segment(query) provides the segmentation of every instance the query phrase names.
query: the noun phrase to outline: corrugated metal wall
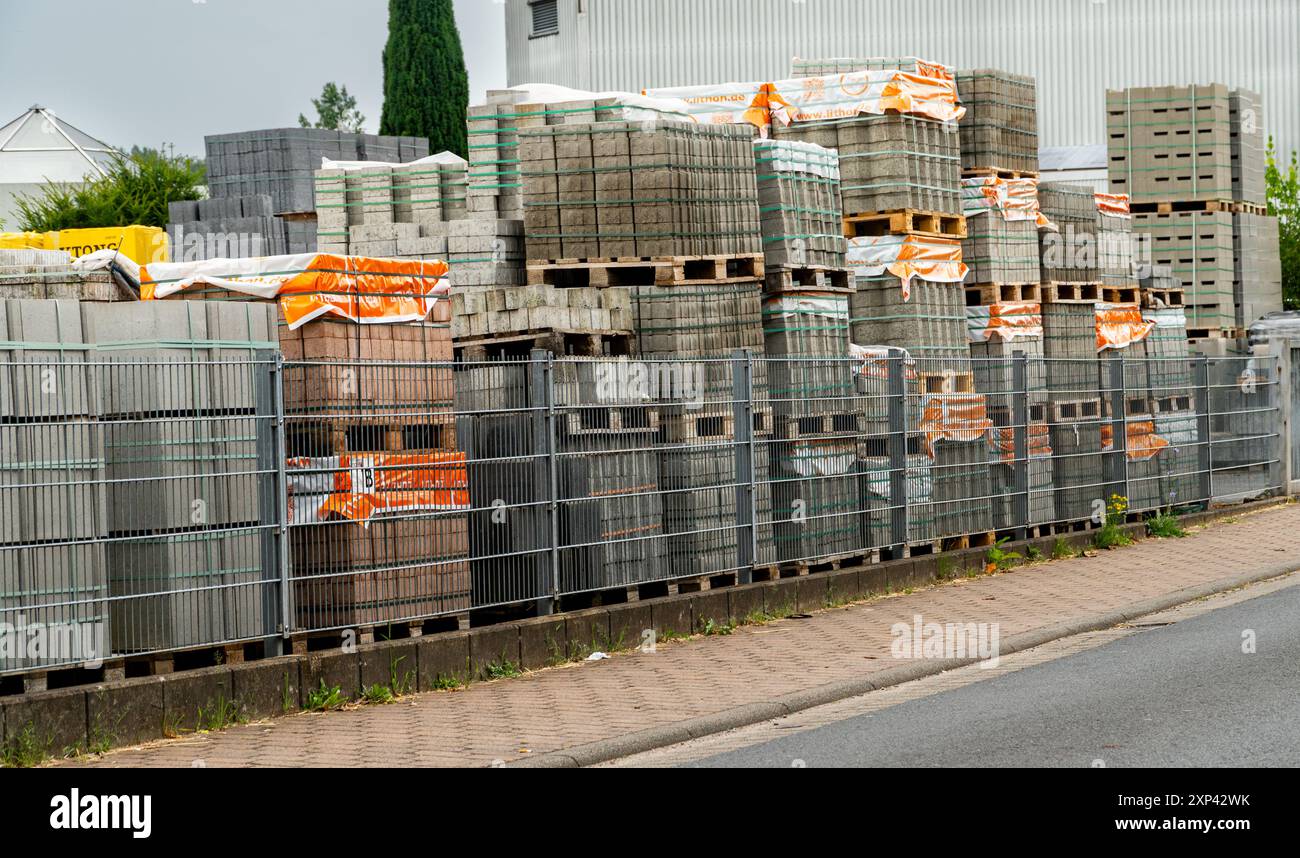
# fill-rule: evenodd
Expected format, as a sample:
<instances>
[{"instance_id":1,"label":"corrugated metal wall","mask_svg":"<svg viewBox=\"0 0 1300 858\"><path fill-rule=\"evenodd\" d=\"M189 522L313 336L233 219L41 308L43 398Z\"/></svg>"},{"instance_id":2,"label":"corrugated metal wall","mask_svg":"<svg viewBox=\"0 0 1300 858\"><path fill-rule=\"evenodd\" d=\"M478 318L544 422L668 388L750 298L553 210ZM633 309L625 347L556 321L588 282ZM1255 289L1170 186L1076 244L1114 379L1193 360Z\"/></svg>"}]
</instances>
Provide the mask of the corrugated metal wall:
<instances>
[{"instance_id":1,"label":"corrugated metal wall","mask_svg":"<svg viewBox=\"0 0 1300 858\"><path fill-rule=\"evenodd\" d=\"M1265 125L1284 149L1300 148L1300 3L1296 0L560 0L560 35L530 40L528 0L508 0L509 83L550 82L582 88L625 90L739 80L772 79L788 76L791 57L915 55L961 67L990 66L1037 76L1040 87L1042 144L1048 147L1104 143L1104 89L1217 82L1259 90L1265 97Z\"/></svg>"}]
</instances>

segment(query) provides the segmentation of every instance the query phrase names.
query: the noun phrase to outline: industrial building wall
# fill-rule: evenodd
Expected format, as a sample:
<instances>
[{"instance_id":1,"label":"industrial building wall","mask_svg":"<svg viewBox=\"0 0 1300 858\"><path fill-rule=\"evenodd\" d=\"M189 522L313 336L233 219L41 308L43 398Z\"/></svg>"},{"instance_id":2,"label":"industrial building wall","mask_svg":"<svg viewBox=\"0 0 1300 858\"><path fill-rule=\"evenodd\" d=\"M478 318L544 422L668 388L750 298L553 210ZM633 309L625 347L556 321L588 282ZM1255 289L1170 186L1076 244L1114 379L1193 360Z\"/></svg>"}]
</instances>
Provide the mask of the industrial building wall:
<instances>
[{"instance_id":1,"label":"industrial building wall","mask_svg":"<svg viewBox=\"0 0 1300 858\"><path fill-rule=\"evenodd\" d=\"M1300 148L1300 3L1295 0L888 0L558 0L558 35L531 37L531 0L508 0L507 29L510 85L543 81L587 89L620 90L787 77L792 57L916 55L962 67L997 67L1038 77L1042 146L1104 144L1104 93L1107 88L1219 82L1264 93L1266 128L1285 150Z\"/></svg>"}]
</instances>

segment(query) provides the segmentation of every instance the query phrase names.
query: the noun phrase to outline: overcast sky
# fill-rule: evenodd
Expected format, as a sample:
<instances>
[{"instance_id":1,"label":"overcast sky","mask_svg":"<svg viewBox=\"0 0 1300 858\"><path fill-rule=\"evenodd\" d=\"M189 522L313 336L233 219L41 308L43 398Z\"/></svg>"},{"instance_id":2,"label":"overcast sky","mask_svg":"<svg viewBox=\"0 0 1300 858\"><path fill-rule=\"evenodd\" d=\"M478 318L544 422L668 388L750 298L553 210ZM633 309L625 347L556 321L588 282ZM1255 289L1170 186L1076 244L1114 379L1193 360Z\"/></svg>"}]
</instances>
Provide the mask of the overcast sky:
<instances>
[{"instance_id":1,"label":"overcast sky","mask_svg":"<svg viewBox=\"0 0 1300 858\"><path fill-rule=\"evenodd\" d=\"M347 86L357 98L369 132L377 132L382 104L382 51L387 35L387 0L8 0L0 3L0 126L39 102L86 133L117 146L175 144L178 153L202 156L204 135L295 125L299 112L315 118L310 102L328 80ZM505 87L504 4L493 0L454 0L469 72L472 104L488 89Z\"/></svg>"}]
</instances>

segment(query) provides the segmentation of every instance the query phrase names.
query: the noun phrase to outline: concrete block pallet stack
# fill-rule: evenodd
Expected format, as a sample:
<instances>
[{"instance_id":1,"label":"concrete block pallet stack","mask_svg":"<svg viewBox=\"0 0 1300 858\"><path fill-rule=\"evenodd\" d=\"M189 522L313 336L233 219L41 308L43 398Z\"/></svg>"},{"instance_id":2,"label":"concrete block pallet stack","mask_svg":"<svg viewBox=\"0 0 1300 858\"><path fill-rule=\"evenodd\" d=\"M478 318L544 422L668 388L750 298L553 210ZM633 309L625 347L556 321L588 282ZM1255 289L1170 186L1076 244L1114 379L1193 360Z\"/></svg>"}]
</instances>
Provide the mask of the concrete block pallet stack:
<instances>
[{"instance_id":1,"label":"concrete block pallet stack","mask_svg":"<svg viewBox=\"0 0 1300 858\"><path fill-rule=\"evenodd\" d=\"M543 290L558 301L567 295L621 306L625 295L631 300L631 328L616 331L621 349L606 352L640 359L632 365L667 384L654 384L649 399L627 403L646 417L662 447L650 451L656 466L638 491L628 488L631 479L643 477L642 449L648 445L641 433L607 434L598 450L594 434L574 439L588 455L566 462L572 484L585 487L593 499L605 492L625 493L624 505L660 504L639 524L640 532L620 537L624 551L659 551L678 576L703 576L734 571L740 563L738 518L736 421L732 355L742 348L761 355L763 269L751 129L655 119L629 123L617 100L547 104L521 121L518 133L530 290ZM611 586L646 582L645 570L660 574L652 564L639 574L610 566L605 583ZM754 379L756 396L766 398L766 368L758 361ZM770 433L771 412L760 407L755 429ZM579 411L590 411L600 403L583 400L569 403ZM762 489L755 505L770 517ZM605 514L605 530L624 517ZM756 479L766 480L766 468L755 467ZM770 534L757 539L770 553Z\"/></svg>"},{"instance_id":2,"label":"concrete block pallet stack","mask_svg":"<svg viewBox=\"0 0 1300 858\"><path fill-rule=\"evenodd\" d=\"M8 299L0 302L0 329L6 340L0 352L0 454L6 466L0 472L0 622L13 629L24 629L30 624L107 624L109 617L107 564L104 541L109 529L105 490L104 428L99 421L101 410L96 382L86 364L92 352L83 343L80 308L77 301ZM0 670L44 666L41 662L7 650L0 658ZM104 634L96 644L108 644Z\"/></svg>"},{"instance_id":3,"label":"concrete block pallet stack","mask_svg":"<svg viewBox=\"0 0 1300 858\"><path fill-rule=\"evenodd\" d=\"M962 163L965 172L993 173L1008 178L1037 177L1039 168L1036 82L1034 78L994 69L958 70L956 78L960 102L969 111L960 124Z\"/></svg>"},{"instance_id":4,"label":"concrete block pallet stack","mask_svg":"<svg viewBox=\"0 0 1300 858\"><path fill-rule=\"evenodd\" d=\"M341 164L315 171L316 215L320 252L388 258L444 259L448 253L449 223L465 217L466 162L447 152L412 163Z\"/></svg>"},{"instance_id":5,"label":"concrete block pallet stack","mask_svg":"<svg viewBox=\"0 0 1300 858\"><path fill-rule=\"evenodd\" d=\"M265 194L169 203L168 235L172 261L281 255L311 250L315 241L315 225L305 220L290 220L276 216L271 195Z\"/></svg>"},{"instance_id":6,"label":"concrete block pallet stack","mask_svg":"<svg viewBox=\"0 0 1300 858\"><path fill-rule=\"evenodd\" d=\"M1093 188L1081 183L1058 183L1040 183L1038 190L1039 206L1042 213L1053 226L1040 231L1041 280L1044 300L1103 300L1099 262L1096 250L1101 218Z\"/></svg>"},{"instance_id":7,"label":"concrete block pallet stack","mask_svg":"<svg viewBox=\"0 0 1300 858\"><path fill-rule=\"evenodd\" d=\"M1277 222L1265 214L1263 104L1259 94L1218 84L1202 86L1137 88L1107 93L1111 191L1130 195L1137 232L1150 236L1154 264L1171 266L1185 289L1189 336L1202 347L1221 355L1259 315L1281 308L1276 270L1270 261L1280 256L1273 236Z\"/></svg>"},{"instance_id":8,"label":"concrete block pallet stack","mask_svg":"<svg viewBox=\"0 0 1300 858\"><path fill-rule=\"evenodd\" d=\"M212 200L232 200L216 217L230 219L264 218L260 201L249 202L244 198L270 196L271 214L278 223L267 224L270 236L268 255L279 253L307 253L317 251L319 227L316 220L315 172L320 169L323 158L342 162L371 161L402 164L429 156L427 139L385 136L317 129L288 128L206 136L207 183ZM181 210L173 214L171 231L198 223L211 228L210 217L188 216L196 212ZM224 252L207 253L201 256L191 255L190 259L223 258ZM245 214L244 206L255 207L255 214Z\"/></svg>"},{"instance_id":9,"label":"concrete block pallet stack","mask_svg":"<svg viewBox=\"0 0 1300 858\"><path fill-rule=\"evenodd\" d=\"M1056 490L1056 511L1058 520L1065 522L1084 521L1093 514L1093 501L1104 496L1105 487L1096 463L1097 454L1102 448L1102 412L1098 362L1095 300L1068 300L1057 297L1042 304L1048 399L1049 442L1053 453L1053 484Z\"/></svg>"}]
</instances>

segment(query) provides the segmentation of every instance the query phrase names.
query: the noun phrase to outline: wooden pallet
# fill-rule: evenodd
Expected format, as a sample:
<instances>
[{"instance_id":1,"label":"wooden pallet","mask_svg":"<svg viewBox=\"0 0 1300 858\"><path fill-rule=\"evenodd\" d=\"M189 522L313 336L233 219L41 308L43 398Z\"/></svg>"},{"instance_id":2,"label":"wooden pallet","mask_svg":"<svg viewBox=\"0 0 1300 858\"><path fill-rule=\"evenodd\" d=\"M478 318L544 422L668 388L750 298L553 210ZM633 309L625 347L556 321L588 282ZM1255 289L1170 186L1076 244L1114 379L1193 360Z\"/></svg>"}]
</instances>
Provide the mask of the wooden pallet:
<instances>
[{"instance_id":1,"label":"wooden pallet","mask_svg":"<svg viewBox=\"0 0 1300 858\"><path fill-rule=\"evenodd\" d=\"M635 257L541 260L530 260L527 265L528 284L570 288L691 284L717 284L763 280L766 274L763 255L716 255L708 256Z\"/></svg>"},{"instance_id":2,"label":"wooden pallet","mask_svg":"<svg viewBox=\"0 0 1300 858\"><path fill-rule=\"evenodd\" d=\"M1053 402L1049 404L1050 421L1056 424L1098 421L1102 418L1102 408L1100 399L1093 398L1068 401Z\"/></svg>"},{"instance_id":3,"label":"wooden pallet","mask_svg":"<svg viewBox=\"0 0 1300 858\"><path fill-rule=\"evenodd\" d=\"M976 392L973 373L956 373L952 372L938 373L921 373L917 375L920 394L968 394Z\"/></svg>"},{"instance_id":4,"label":"wooden pallet","mask_svg":"<svg viewBox=\"0 0 1300 858\"><path fill-rule=\"evenodd\" d=\"M642 406L593 406L576 408L556 415L559 431L568 437L595 435L642 433L656 434L660 432L661 424L659 412L654 408Z\"/></svg>"},{"instance_id":5,"label":"wooden pallet","mask_svg":"<svg viewBox=\"0 0 1300 858\"><path fill-rule=\"evenodd\" d=\"M328 418L287 418L285 426L286 449L290 457L326 457L356 453L392 453L455 450L457 441L454 415L449 414L414 419L407 421L383 422L366 419Z\"/></svg>"},{"instance_id":6,"label":"wooden pallet","mask_svg":"<svg viewBox=\"0 0 1300 858\"><path fill-rule=\"evenodd\" d=\"M851 412L830 413L798 416L786 415L774 415L774 436L781 440L794 440L856 436L860 433L859 415Z\"/></svg>"},{"instance_id":7,"label":"wooden pallet","mask_svg":"<svg viewBox=\"0 0 1300 858\"><path fill-rule=\"evenodd\" d=\"M1154 398L1151 402L1153 412L1158 415L1181 412L1191 412L1194 408L1194 398L1188 395L1179 395Z\"/></svg>"},{"instance_id":8,"label":"wooden pallet","mask_svg":"<svg viewBox=\"0 0 1300 858\"><path fill-rule=\"evenodd\" d=\"M446 614L434 619L395 621L388 623L358 625L353 628L322 631L305 631L291 635L285 651L294 655L304 655L310 652L336 650L348 645L363 645L385 640L419 639L425 635L449 631L462 631L470 628L470 613L466 612Z\"/></svg>"},{"instance_id":9,"label":"wooden pallet","mask_svg":"<svg viewBox=\"0 0 1300 858\"><path fill-rule=\"evenodd\" d=\"M933 238L964 239L969 235L965 216L945 213L905 209L886 212L851 214L844 217L845 236L849 238L891 235L914 235Z\"/></svg>"},{"instance_id":10,"label":"wooden pallet","mask_svg":"<svg viewBox=\"0 0 1300 858\"><path fill-rule=\"evenodd\" d=\"M701 575L682 578L668 582L668 595L673 596L681 594L697 593L734 587L738 585L739 579L738 573L733 571L724 573Z\"/></svg>"},{"instance_id":11,"label":"wooden pallet","mask_svg":"<svg viewBox=\"0 0 1300 858\"><path fill-rule=\"evenodd\" d=\"M1145 289L1141 289L1141 301L1143 309L1180 308L1185 306L1185 292L1182 288L1172 289Z\"/></svg>"},{"instance_id":12,"label":"wooden pallet","mask_svg":"<svg viewBox=\"0 0 1300 858\"><path fill-rule=\"evenodd\" d=\"M1202 212L1207 213L1222 212L1267 215L1267 205L1234 200L1204 200L1200 201L1135 202L1130 205L1132 214L1150 214L1195 213Z\"/></svg>"},{"instance_id":13,"label":"wooden pallet","mask_svg":"<svg viewBox=\"0 0 1300 858\"><path fill-rule=\"evenodd\" d=\"M942 551L958 551L973 548L996 546L997 538L995 531L988 531L947 538L942 541Z\"/></svg>"},{"instance_id":14,"label":"wooden pallet","mask_svg":"<svg viewBox=\"0 0 1300 858\"><path fill-rule=\"evenodd\" d=\"M784 561L754 567L753 581L770 581L788 578L795 578L864 567L878 564L883 560L880 549L865 549L836 555L800 560Z\"/></svg>"},{"instance_id":15,"label":"wooden pallet","mask_svg":"<svg viewBox=\"0 0 1300 858\"><path fill-rule=\"evenodd\" d=\"M526 356L534 349L549 351L555 354L587 357L618 356L629 356L635 353L635 335L629 331L548 330L520 332L514 334L459 341L454 344L454 355L459 362L485 362L505 358Z\"/></svg>"},{"instance_id":16,"label":"wooden pallet","mask_svg":"<svg viewBox=\"0 0 1300 858\"><path fill-rule=\"evenodd\" d=\"M995 167L975 167L962 169L962 178L991 177L995 176L1002 179L1037 179L1040 175L1039 171L1013 170Z\"/></svg>"},{"instance_id":17,"label":"wooden pallet","mask_svg":"<svg viewBox=\"0 0 1300 858\"><path fill-rule=\"evenodd\" d=\"M1126 304L1139 305L1141 300L1141 291L1139 287L1112 287L1102 285L1101 292L1103 301L1110 304Z\"/></svg>"},{"instance_id":18,"label":"wooden pallet","mask_svg":"<svg viewBox=\"0 0 1300 858\"><path fill-rule=\"evenodd\" d=\"M1042 302L1042 286L1037 283L982 283L965 285L966 306L987 306L1004 303L1027 302Z\"/></svg>"},{"instance_id":19,"label":"wooden pallet","mask_svg":"<svg viewBox=\"0 0 1300 858\"><path fill-rule=\"evenodd\" d=\"M1102 285L1097 282L1047 282L1042 285L1042 291L1041 295L1043 303L1083 303L1094 304L1102 300Z\"/></svg>"},{"instance_id":20,"label":"wooden pallet","mask_svg":"<svg viewBox=\"0 0 1300 858\"><path fill-rule=\"evenodd\" d=\"M845 269L833 269L821 267L811 268L787 268L767 269L765 277L765 289L768 294L795 291L809 291L839 293L851 293L855 291L853 272Z\"/></svg>"},{"instance_id":21,"label":"wooden pallet","mask_svg":"<svg viewBox=\"0 0 1300 858\"><path fill-rule=\"evenodd\" d=\"M1189 341L1206 340L1234 340L1246 338L1246 332L1241 329L1223 329L1203 328L1201 329L1188 329L1187 334Z\"/></svg>"}]
</instances>

